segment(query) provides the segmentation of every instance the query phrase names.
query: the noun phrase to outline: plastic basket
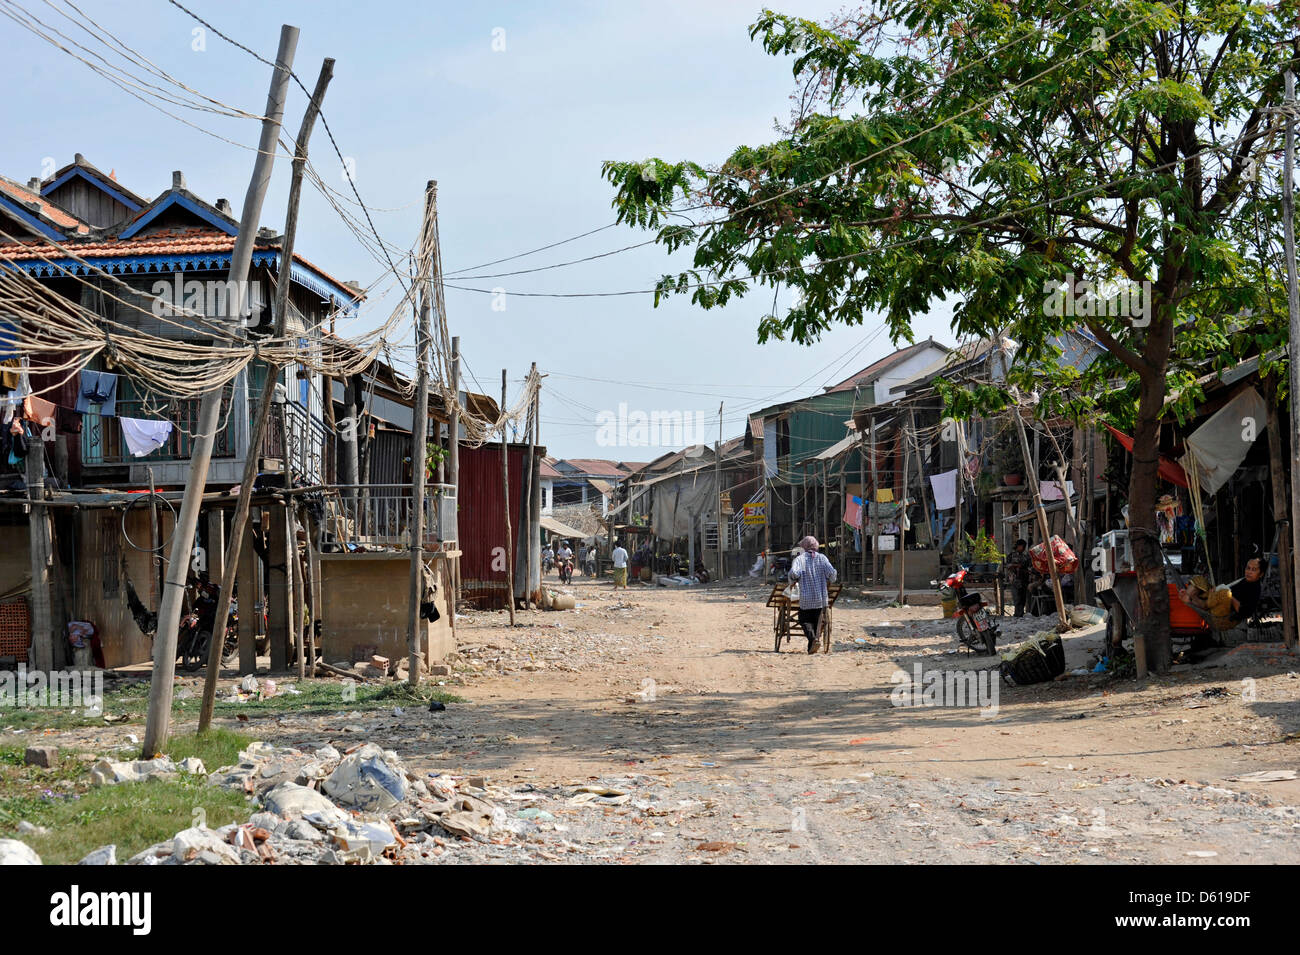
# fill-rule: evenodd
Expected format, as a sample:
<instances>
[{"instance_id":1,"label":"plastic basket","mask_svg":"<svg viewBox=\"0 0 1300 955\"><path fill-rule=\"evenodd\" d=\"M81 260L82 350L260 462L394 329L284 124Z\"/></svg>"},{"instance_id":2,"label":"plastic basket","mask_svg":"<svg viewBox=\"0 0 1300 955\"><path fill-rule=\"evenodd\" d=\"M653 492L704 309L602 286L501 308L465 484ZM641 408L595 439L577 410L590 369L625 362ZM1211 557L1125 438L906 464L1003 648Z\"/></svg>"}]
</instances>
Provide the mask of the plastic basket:
<instances>
[{"instance_id":1,"label":"plastic basket","mask_svg":"<svg viewBox=\"0 0 1300 955\"><path fill-rule=\"evenodd\" d=\"M1003 679L1013 685L1024 685L1049 681L1062 674L1065 669L1064 648L1058 634L1028 640L1001 663L1000 669Z\"/></svg>"}]
</instances>

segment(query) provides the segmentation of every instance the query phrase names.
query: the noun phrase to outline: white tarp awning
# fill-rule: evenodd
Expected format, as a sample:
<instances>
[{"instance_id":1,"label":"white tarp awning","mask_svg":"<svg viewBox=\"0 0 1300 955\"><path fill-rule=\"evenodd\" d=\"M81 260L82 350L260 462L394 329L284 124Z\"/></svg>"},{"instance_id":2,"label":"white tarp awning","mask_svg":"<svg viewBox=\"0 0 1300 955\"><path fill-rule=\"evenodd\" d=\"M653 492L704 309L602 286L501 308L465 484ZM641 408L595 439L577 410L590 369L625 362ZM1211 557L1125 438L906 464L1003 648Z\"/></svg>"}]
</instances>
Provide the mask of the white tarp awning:
<instances>
[{"instance_id":1,"label":"white tarp awning","mask_svg":"<svg viewBox=\"0 0 1300 955\"><path fill-rule=\"evenodd\" d=\"M1192 453L1180 459L1185 469L1190 472L1193 458L1198 482L1205 493L1213 495L1228 481L1244 460L1256 438L1265 432L1268 410L1264 400L1254 388L1246 388L1235 396L1186 439L1186 447Z\"/></svg>"},{"instance_id":2,"label":"white tarp awning","mask_svg":"<svg viewBox=\"0 0 1300 955\"><path fill-rule=\"evenodd\" d=\"M563 538L578 540L584 539L592 535L587 534L549 516L541 516L540 525L543 529Z\"/></svg>"}]
</instances>

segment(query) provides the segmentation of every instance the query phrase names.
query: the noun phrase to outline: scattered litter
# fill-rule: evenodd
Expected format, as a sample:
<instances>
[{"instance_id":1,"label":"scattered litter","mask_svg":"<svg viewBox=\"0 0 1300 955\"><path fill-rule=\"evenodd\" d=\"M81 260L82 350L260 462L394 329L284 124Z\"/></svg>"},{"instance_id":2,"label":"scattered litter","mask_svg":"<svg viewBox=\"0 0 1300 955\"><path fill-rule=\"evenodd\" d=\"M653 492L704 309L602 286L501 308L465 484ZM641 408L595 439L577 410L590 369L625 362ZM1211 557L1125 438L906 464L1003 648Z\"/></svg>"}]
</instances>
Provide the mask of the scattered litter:
<instances>
[{"instance_id":1,"label":"scattered litter","mask_svg":"<svg viewBox=\"0 0 1300 955\"><path fill-rule=\"evenodd\" d=\"M1228 781L1249 782L1269 782L1295 780L1297 776L1297 770L1265 770L1227 777Z\"/></svg>"}]
</instances>

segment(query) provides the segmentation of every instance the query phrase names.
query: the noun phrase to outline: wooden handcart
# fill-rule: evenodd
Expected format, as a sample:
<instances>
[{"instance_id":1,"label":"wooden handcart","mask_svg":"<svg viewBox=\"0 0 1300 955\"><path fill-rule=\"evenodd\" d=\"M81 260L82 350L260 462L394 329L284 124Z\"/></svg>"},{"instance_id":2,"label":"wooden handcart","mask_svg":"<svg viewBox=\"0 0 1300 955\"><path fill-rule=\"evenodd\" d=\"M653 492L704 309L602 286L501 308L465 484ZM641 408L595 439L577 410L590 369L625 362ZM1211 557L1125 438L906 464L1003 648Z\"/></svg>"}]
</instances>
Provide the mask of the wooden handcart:
<instances>
[{"instance_id":1,"label":"wooden handcart","mask_svg":"<svg viewBox=\"0 0 1300 955\"><path fill-rule=\"evenodd\" d=\"M774 649L779 653L784 642L788 642L791 636L798 628L798 601L786 595L787 583L778 582L774 585L766 605L773 609ZM832 626L832 609L842 590L841 583L829 583L827 590L829 604L821 616L819 626L820 650L824 653L830 653Z\"/></svg>"}]
</instances>

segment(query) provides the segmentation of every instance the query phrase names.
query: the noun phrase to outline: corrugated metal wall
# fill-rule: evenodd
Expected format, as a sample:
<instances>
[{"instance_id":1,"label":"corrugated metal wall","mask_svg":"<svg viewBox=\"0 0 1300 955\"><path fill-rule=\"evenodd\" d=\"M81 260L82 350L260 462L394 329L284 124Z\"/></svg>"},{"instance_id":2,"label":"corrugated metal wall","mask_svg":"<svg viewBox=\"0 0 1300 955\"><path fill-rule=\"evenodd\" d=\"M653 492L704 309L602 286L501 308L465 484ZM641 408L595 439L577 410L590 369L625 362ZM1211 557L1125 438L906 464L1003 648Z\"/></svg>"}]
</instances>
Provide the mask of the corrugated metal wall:
<instances>
[{"instance_id":1,"label":"corrugated metal wall","mask_svg":"<svg viewBox=\"0 0 1300 955\"><path fill-rule=\"evenodd\" d=\"M502 454L499 444L475 449L461 447L459 459L459 497L458 520L460 534L462 586L465 597L484 609L497 609L507 606L507 575L502 558L506 546L501 468ZM520 536L519 519L523 481L523 471L527 456L527 445L508 445L511 526L514 541ZM497 568L493 569L493 552L497 547Z\"/></svg>"}]
</instances>

